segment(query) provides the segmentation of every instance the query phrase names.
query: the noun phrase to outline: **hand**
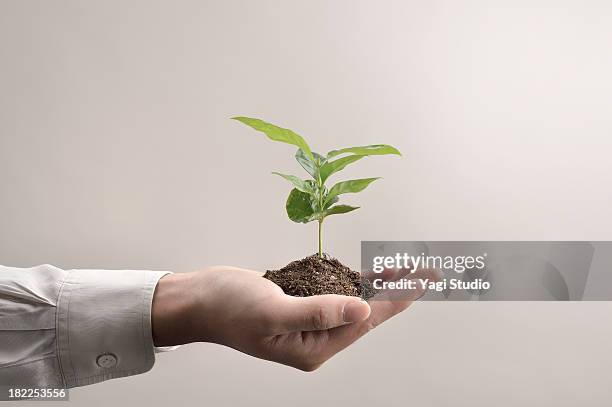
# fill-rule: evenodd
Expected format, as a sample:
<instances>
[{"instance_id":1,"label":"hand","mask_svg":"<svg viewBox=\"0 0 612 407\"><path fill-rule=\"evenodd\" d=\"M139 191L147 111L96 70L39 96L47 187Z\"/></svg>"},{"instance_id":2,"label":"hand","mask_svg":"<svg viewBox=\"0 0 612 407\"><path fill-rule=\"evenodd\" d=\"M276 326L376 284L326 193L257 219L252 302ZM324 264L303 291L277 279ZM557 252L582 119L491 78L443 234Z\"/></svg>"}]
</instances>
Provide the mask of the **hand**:
<instances>
[{"instance_id":1,"label":"hand","mask_svg":"<svg viewBox=\"0 0 612 407\"><path fill-rule=\"evenodd\" d=\"M288 365L306 371L313 371L334 355L389 318L402 311L423 294L423 290L414 290L393 301L372 300L370 304L355 297L336 295L326 295L307 297L293 297L284 294L280 288L257 272L233 267L219 266L195 272L167 275L159 281L154 297L152 311L153 337L156 346L167 346L195 342L212 342L228 346L255 357ZM413 278L435 278L433 270L425 269L411 273L407 270L386 270L381 276L386 280L394 280L402 277Z\"/></svg>"}]
</instances>

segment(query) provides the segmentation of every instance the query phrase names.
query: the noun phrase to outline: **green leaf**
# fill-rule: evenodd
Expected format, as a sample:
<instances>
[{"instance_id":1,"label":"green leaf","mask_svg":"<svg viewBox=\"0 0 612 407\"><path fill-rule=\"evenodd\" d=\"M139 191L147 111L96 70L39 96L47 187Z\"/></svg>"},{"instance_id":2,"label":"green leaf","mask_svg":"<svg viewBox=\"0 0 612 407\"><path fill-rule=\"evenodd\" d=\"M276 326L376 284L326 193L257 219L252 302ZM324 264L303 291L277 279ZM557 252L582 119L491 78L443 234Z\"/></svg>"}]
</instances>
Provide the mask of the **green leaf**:
<instances>
[{"instance_id":1,"label":"green leaf","mask_svg":"<svg viewBox=\"0 0 612 407\"><path fill-rule=\"evenodd\" d=\"M327 201L327 199L324 203L323 208L325 210L329 208L332 205L338 202L339 201L339 197L338 196L334 196Z\"/></svg>"},{"instance_id":2,"label":"green leaf","mask_svg":"<svg viewBox=\"0 0 612 407\"><path fill-rule=\"evenodd\" d=\"M298 149L295 155L295 157L299 164L314 178L316 178L316 165L314 161L310 159L310 157L306 155L302 149Z\"/></svg>"},{"instance_id":3,"label":"green leaf","mask_svg":"<svg viewBox=\"0 0 612 407\"><path fill-rule=\"evenodd\" d=\"M314 157L306 141L300 136L291 130L279 127L259 119L246 117L233 117L232 119L239 121L255 129L264 133L272 140L286 143L294 145L298 147L306 153L306 155L314 160Z\"/></svg>"},{"instance_id":4,"label":"green leaf","mask_svg":"<svg viewBox=\"0 0 612 407\"><path fill-rule=\"evenodd\" d=\"M312 217L314 212L311 206L311 202L310 195L295 188L291 190L291 191L286 202L286 210L289 218L293 221L299 223L307 223L312 220Z\"/></svg>"},{"instance_id":5,"label":"green leaf","mask_svg":"<svg viewBox=\"0 0 612 407\"><path fill-rule=\"evenodd\" d=\"M389 145L381 144L371 145L355 147L351 147L338 150L333 150L327 153L327 159L342 154L351 153L357 155L363 156L380 155L385 155L390 154L401 155L400 151L393 147Z\"/></svg>"},{"instance_id":6,"label":"green leaf","mask_svg":"<svg viewBox=\"0 0 612 407\"><path fill-rule=\"evenodd\" d=\"M361 159L366 156L362 155L349 155L351 156L342 157L336 160L327 163L320 167L320 171L321 181L325 182L329 176L343 169L348 165Z\"/></svg>"},{"instance_id":7,"label":"green leaf","mask_svg":"<svg viewBox=\"0 0 612 407\"><path fill-rule=\"evenodd\" d=\"M355 193L359 192L363 190L370 184L380 178L378 177L374 178L369 178L353 180L346 181L340 182L334 185L330 190L325 200L326 203L335 197L341 194L350 193Z\"/></svg>"},{"instance_id":8,"label":"green leaf","mask_svg":"<svg viewBox=\"0 0 612 407\"><path fill-rule=\"evenodd\" d=\"M316 180L318 176L319 167L327 162L327 158L323 157L322 155L318 154L313 151L312 154L315 160L313 160L302 151L299 147L295 154L295 158L297 161L306 171L308 173Z\"/></svg>"},{"instance_id":9,"label":"green leaf","mask_svg":"<svg viewBox=\"0 0 612 407\"><path fill-rule=\"evenodd\" d=\"M346 213L359 209L359 207L355 207L348 205L336 205L324 211L323 216L324 214L324 217L335 214L341 214Z\"/></svg>"},{"instance_id":10,"label":"green leaf","mask_svg":"<svg viewBox=\"0 0 612 407\"><path fill-rule=\"evenodd\" d=\"M320 166L324 164L327 160L326 158L320 155L315 152L312 152L314 159L313 161L302 149L298 149L295 155L295 157L299 164L316 180L318 172Z\"/></svg>"},{"instance_id":11,"label":"green leaf","mask_svg":"<svg viewBox=\"0 0 612 407\"><path fill-rule=\"evenodd\" d=\"M272 174L278 175L284 178L289 181L300 191L305 193L312 194L312 188L310 184L306 181L303 180L296 176L283 174L281 173L276 172L272 172Z\"/></svg>"}]
</instances>

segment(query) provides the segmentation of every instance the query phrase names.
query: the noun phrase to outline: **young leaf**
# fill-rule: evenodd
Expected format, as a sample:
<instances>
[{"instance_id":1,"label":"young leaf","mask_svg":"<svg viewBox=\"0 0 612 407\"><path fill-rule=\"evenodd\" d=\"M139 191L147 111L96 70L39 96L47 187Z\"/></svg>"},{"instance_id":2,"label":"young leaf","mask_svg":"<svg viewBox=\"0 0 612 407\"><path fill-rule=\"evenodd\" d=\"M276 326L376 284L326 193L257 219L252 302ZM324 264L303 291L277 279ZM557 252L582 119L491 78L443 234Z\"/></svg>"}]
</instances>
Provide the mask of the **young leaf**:
<instances>
[{"instance_id":1,"label":"young leaf","mask_svg":"<svg viewBox=\"0 0 612 407\"><path fill-rule=\"evenodd\" d=\"M311 219L314 212L311 206L310 195L300 191L294 187L291 191L286 202L286 210L289 218L293 221L299 223L307 223L313 219Z\"/></svg>"},{"instance_id":2,"label":"young leaf","mask_svg":"<svg viewBox=\"0 0 612 407\"><path fill-rule=\"evenodd\" d=\"M310 158L302 149L298 149L295 155L295 157L299 164L316 180L317 178L317 172L320 165L324 164L327 160L326 158L320 155L315 152L312 152L314 160L310 159Z\"/></svg>"},{"instance_id":3,"label":"young leaf","mask_svg":"<svg viewBox=\"0 0 612 407\"><path fill-rule=\"evenodd\" d=\"M341 214L350 212L354 210L359 209L359 207L355 207L348 205L336 205L324 211L323 216L324 214L324 217L335 214Z\"/></svg>"},{"instance_id":4,"label":"young leaf","mask_svg":"<svg viewBox=\"0 0 612 407\"><path fill-rule=\"evenodd\" d=\"M342 170L348 165L361 159L366 156L362 155L349 155L351 156L342 157L333 161L328 162L321 166L320 171L321 181L324 183L330 175L337 172Z\"/></svg>"},{"instance_id":5,"label":"young leaf","mask_svg":"<svg viewBox=\"0 0 612 407\"><path fill-rule=\"evenodd\" d=\"M314 160L314 158L309 146L303 138L291 130L279 127L256 118L242 117L233 117L232 119L239 121L255 129L264 133L272 140L286 143L294 145L305 151L306 155Z\"/></svg>"},{"instance_id":6,"label":"young leaf","mask_svg":"<svg viewBox=\"0 0 612 407\"><path fill-rule=\"evenodd\" d=\"M329 208L332 205L338 202L339 201L339 197L337 196L335 196L325 201L324 204L323 209L325 210Z\"/></svg>"},{"instance_id":7,"label":"young leaf","mask_svg":"<svg viewBox=\"0 0 612 407\"><path fill-rule=\"evenodd\" d=\"M311 185L307 182L297 177L292 175L288 175L276 172L272 172L272 174L278 175L284 178L289 181L300 191L305 193L312 194L312 189Z\"/></svg>"},{"instance_id":8,"label":"young leaf","mask_svg":"<svg viewBox=\"0 0 612 407\"><path fill-rule=\"evenodd\" d=\"M334 185L330 190L325 200L326 203L335 197L341 194L350 193L355 193L359 192L363 190L370 184L380 178L378 177L374 178L369 178L353 180L346 181L340 182Z\"/></svg>"},{"instance_id":9,"label":"young leaf","mask_svg":"<svg viewBox=\"0 0 612 407\"><path fill-rule=\"evenodd\" d=\"M351 147L338 150L333 150L327 153L327 159L342 154L351 153L357 155L363 156L378 155L385 155L390 154L401 155L401 153L395 148L389 145L381 144L376 145L372 145L355 147Z\"/></svg>"}]
</instances>

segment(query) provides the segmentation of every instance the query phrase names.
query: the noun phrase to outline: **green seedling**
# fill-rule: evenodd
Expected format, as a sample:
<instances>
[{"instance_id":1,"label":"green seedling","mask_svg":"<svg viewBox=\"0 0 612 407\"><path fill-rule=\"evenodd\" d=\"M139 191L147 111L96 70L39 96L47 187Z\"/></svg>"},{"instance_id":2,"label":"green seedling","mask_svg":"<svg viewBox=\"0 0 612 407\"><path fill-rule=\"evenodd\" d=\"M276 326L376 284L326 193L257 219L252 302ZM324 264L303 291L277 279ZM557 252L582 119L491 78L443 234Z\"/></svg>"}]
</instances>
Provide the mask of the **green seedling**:
<instances>
[{"instance_id":1,"label":"green seedling","mask_svg":"<svg viewBox=\"0 0 612 407\"><path fill-rule=\"evenodd\" d=\"M318 222L318 253L321 258L323 253L322 246L323 239L322 230L324 219L331 215L347 213L360 208L355 206L345 205L335 205L342 194L360 192L380 177L349 180L336 183L329 190L325 184L331 175L342 170L349 165L367 156L392 154L402 155L397 149L389 145L380 144L346 148L329 151L325 157L313 151L302 137L291 130L279 127L258 119L246 117L234 117L233 119L241 122L254 129L264 133L270 140L291 144L298 147L295 158L312 178L304 180L296 176L273 172L291 182L294 187L290 192L286 202L286 209L288 217L293 221L299 223Z\"/></svg>"}]
</instances>

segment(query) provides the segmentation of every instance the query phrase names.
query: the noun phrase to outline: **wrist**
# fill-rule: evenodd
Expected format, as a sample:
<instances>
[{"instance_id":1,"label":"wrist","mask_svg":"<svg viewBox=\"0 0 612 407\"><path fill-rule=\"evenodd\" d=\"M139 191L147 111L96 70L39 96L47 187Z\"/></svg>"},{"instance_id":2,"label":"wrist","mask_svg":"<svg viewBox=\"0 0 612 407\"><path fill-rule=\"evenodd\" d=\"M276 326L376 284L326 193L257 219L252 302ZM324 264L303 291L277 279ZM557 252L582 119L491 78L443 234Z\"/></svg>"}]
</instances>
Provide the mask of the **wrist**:
<instances>
[{"instance_id":1,"label":"wrist","mask_svg":"<svg viewBox=\"0 0 612 407\"><path fill-rule=\"evenodd\" d=\"M191 273L177 273L175 274L169 274L161 278L158 283L154 293L151 312L152 330L153 341L155 346L171 346L183 344L195 341L190 330L190 326L189 319L192 314L193 304L194 302L189 290L191 277Z\"/></svg>"}]
</instances>

